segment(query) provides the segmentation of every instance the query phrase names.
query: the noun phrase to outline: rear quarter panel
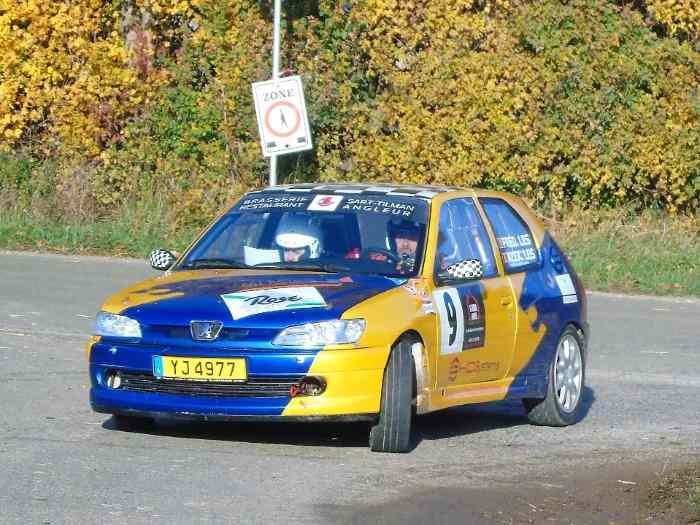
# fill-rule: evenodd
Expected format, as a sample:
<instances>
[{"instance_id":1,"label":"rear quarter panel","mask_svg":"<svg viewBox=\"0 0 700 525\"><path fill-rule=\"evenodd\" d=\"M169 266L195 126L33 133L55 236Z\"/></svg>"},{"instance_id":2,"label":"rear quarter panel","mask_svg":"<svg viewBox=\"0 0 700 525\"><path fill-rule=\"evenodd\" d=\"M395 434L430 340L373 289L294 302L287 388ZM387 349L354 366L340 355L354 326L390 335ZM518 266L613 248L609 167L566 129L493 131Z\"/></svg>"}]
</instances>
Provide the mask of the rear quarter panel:
<instances>
[{"instance_id":1,"label":"rear quarter panel","mask_svg":"<svg viewBox=\"0 0 700 525\"><path fill-rule=\"evenodd\" d=\"M535 238L541 261L540 267L524 272L511 274L511 280L518 305L518 333L514 358L509 375L514 378L507 395L512 398L529 397L545 397L549 366L554 355L559 338L567 325L572 324L587 332L586 294L580 280L570 262L542 222L520 198L512 196L503 197L528 224Z\"/></svg>"}]
</instances>

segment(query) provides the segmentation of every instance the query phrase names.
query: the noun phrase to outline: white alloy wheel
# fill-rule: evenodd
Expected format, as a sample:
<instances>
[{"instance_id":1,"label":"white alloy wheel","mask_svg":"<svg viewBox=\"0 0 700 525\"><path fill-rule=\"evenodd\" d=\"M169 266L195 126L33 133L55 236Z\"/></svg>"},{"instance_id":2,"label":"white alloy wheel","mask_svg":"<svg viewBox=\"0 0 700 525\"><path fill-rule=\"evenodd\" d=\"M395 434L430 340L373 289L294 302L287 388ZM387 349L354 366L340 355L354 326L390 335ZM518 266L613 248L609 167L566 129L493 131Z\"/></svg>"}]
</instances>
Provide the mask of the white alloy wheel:
<instances>
[{"instance_id":1,"label":"white alloy wheel","mask_svg":"<svg viewBox=\"0 0 700 525\"><path fill-rule=\"evenodd\" d=\"M566 334L560 341L558 345L555 361L555 374L554 374L556 398L560 409L566 413L571 413L575 411L578 405L582 388L582 359L580 346L576 338L570 334Z\"/></svg>"},{"instance_id":2,"label":"white alloy wheel","mask_svg":"<svg viewBox=\"0 0 700 525\"><path fill-rule=\"evenodd\" d=\"M582 419L585 409L582 401L585 385L585 361L586 355L584 337L573 326L569 324L560 336L552 359L549 364L547 390L544 398L528 398L523 400L530 421L536 425L559 426L565 426L573 424Z\"/></svg>"}]
</instances>

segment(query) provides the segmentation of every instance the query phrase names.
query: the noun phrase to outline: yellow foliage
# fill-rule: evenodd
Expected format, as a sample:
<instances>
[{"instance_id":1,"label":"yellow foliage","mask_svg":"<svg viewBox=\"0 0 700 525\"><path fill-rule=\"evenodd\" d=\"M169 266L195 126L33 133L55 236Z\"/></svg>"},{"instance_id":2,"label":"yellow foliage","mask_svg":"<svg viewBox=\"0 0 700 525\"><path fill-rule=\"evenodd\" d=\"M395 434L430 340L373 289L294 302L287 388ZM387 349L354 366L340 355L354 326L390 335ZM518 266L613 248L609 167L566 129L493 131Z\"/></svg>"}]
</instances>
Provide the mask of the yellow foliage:
<instances>
[{"instance_id":1,"label":"yellow foliage","mask_svg":"<svg viewBox=\"0 0 700 525\"><path fill-rule=\"evenodd\" d=\"M283 73L303 76L315 151L280 159L281 180L368 180L489 187L517 192L535 201L563 208L573 203L585 206L615 206L629 201L676 210L700 207L700 54L685 42L656 36L639 13L619 2L596 0L353 0L299 0L285 2L282 60ZM55 153L70 157L65 166L79 166L97 204L107 210L124 201L159 191L167 196L179 224L200 223L230 197L267 180L267 164L261 155L250 84L270 77L271 3L254 0L74 0L70 1L0 0L0 43L6 55L0 63L0 139L5 149L29 148L34 158L47 159ZM690 0L646 0L649 13L673 34L697 35L700 4Z\"/></svg>"},{"instance_id":2,"label":"yellow foliage","mask_svg":"<svg viewBox=\"0 0 700 525\"><path fill-rule=\"evenodd\" d=\"M104 148L121 141L122 128L148 98L150 91L165 78L153 70L152 65L156 51L149 30L138 18L125 24L117 4L95 0L53 1L31 0L2 0L0 7L0 47L4 52L0 72L0 144L7 149L21 142L44 142L45 151L52 146L81 152L88 157L97 155ZM144 0L137 9L164 17L179 13L190 14L197 0Z\"/></svg>"},{"instance_id":3,"label":"yellow foliage","mask_svg":"<svg viewBox=\"0 0 700 525\"><path fill-rule=\"evenodd\" d=\"M356 27L365 28L358 40L368 59L367 76L378 86L376 97L356 101L341 138L332 140L344 148L326 147L327 136L319 140L320 171L324 180L367 179L462 185L483 185L517 191L533 199L563 207L573 200L584 205L616 204L630 200L660 203L671 210L697 206L700 194L700 101L695 87L700 83L700 55L671 41L657 45L651 32L645 31L638 13L620 13L614 6L592 0L573 0L564 5L557 2L539 2L525 7L502 4L479 10L483 3L436 0L407 2L371 0L351 12Z\"/></svg>"},{"instance_id":4,"label":"yellow foliage","mask_svg":"<svg viewBox=\"0 0 700 525\"><path fill-rule=\"evenodd\" d=\"M646 6L651 15L659 22L665 26L671 35L683 34L692 40L694 40L700 37L700 3L696 0L646 0Z\"/></svg>"}]
</instances>

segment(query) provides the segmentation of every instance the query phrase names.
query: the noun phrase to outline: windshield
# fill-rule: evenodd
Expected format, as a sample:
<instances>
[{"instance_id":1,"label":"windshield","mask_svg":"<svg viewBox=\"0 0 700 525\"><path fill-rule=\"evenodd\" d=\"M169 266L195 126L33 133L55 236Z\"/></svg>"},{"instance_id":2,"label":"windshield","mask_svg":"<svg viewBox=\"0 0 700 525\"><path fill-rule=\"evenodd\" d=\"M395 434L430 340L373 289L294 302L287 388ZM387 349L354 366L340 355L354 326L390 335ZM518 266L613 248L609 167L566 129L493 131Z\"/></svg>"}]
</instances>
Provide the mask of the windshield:
<instances>
[{"instance_id":1,"label":"windshield","mask_svg":"<svg viewBox=\"0 0 700 525\"><path fill-rule=\"evenodd\" d=\"M379 195L328 195L312 194L298 195L281 192L266 192L246 195L229 213L225 215L200 239L180 265L179 269L206 268L246 268L250 267L377 274L406 277L415 276L420 268L427 229L428 203L419 199Z\"/></svg>"}]
</instances>

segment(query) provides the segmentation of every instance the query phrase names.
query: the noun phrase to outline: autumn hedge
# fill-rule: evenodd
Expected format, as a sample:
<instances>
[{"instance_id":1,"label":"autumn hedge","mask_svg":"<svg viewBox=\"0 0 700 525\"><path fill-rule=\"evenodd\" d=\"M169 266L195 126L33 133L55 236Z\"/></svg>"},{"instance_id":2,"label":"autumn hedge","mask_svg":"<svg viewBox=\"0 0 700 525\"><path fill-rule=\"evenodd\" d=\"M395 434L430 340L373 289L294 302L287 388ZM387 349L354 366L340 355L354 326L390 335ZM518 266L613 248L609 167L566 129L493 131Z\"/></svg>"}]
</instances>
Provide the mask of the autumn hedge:
<instances>
[{"instance_id":1,"label":"autumn hedge","mask_svg":"<svg viewBox=\"0 0 700 525\"><path fill-rule=\"evenodd\" d=\"M303 75L315 146L314 152L282 158L283 180L373 180L485 186L517 192L544 206L614 207L622 205L696 211L700 205L700 4L691 0L653 0L630 2L595 0L420 0L286 1L282 56L285 72ZM39 194L52 203L47 212L62 213L80 204L94 218L110 213L122 203L158 195L167 200L178 223L200 224L234 195L265 182L267 166L260 153L250 83L270 77L271 7L269 0L75 0L71 1L1 0L0 5L0 189L7 202L21 202Z\"/></svg>"}]
</instances>

